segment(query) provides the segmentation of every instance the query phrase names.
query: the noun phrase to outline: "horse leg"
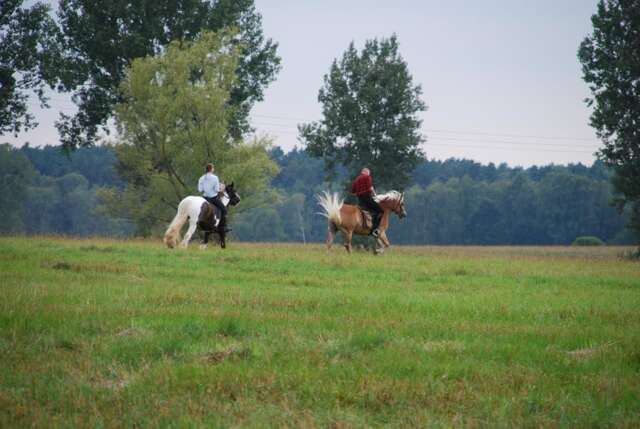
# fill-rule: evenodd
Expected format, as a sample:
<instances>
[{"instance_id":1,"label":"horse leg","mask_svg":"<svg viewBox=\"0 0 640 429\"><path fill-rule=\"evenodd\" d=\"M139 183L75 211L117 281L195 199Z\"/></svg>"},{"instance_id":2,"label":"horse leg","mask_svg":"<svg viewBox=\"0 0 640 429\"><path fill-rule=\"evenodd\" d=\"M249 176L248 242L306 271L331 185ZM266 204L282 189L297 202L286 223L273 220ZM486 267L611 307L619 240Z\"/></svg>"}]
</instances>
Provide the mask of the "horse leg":
<instances>
[{"instance_id":1,"label":"horse leg","mask_svg":"<svg viewBox=\"0 0 640 429\"><path fill-rule=\"evenodd\" d=\"M226 247L226 234L224 228L225 227L219 227L218 231L220 239L220 245L222 249L225 249Z\"/></svg>"},{"instance_id":2,"label":"horse leg","mask_svg":"<svg viewBox=\"0 0 640 429\"><path fill-rule=\"evenodd\" d=\"M186 249L191 238L197 227L197 219L194 218L190 216L189 219L189 227L181 243L181 247Z\"/></svg>"},{"instance_id":3,"label":"horse leg","mask_svg":"<svg viewBox=\"0 0 640 429\"><path fill-rule=\"evenodd\" d=\"M335 237L335 233L338 231L333 223L329 223L328 228L328 236L326 242L328 250L330 250L332 246Z\"/></svg>"},{"instance_id":4,"label":"horse leg","mask_svg":"<svg viewBox=\"0 0 640 429\"><path fill-rule=\"evenodd\" d=\"M390 247L390 243L387 236L386 235L386 231L381 231L380 235L380 239L384 247Z\"/></svg>"},{"instance_id":5,"label":"horse leg","mask_svg":"<svg viewBox=\"0 0 640 429\"><path fill-rule=\"evenodd\" d=\"M208 231L205 231L204 234L204 240L202 245L201 243L200 249L203 250L207 249L208 246L209 236L212 233Z\"/></svg>"},{"instance_id":6,"label":"horse leg","mask_svg":"<svg viewBox=\"0 0 640 429\"><path fill-rule=\"evenodd\" d=\"M374 254L380 254L384 252L384 243L382 239L381 238L377 238L375 241L375 245L373 251Z\"/></svg>"},{"instance_id":7,"label":"horse leg","mask_svg":"<svg viewBox=\"0 0 640 429\"><path fill-rule=\"evenodd\" d=\"M348 231L343 230L343 234L345 238L345 243L344 245L349 254L350 253L352 252L352 246L351 242L352 242L353 231Z\"/></svg>"}]
</instances>

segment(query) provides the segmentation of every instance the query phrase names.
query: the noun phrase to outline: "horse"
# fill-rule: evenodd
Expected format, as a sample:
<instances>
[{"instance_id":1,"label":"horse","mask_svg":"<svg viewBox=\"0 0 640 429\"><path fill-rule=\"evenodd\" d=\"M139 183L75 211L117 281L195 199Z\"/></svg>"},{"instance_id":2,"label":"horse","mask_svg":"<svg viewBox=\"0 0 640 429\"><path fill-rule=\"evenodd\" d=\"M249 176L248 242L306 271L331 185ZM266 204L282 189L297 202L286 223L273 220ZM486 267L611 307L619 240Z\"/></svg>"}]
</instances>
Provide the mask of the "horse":
<instances>
[{"instance_id":1,"label":"horse","mask_svg":"<svg viewBox=\"0 0 640 429\"><path fill-rule=\"evenodd\" d=\"M191 238L197 227L204 231L204 243L200 246L203 250L207 248L208 240L211 233L217 233L220 237L220 244L222 248L226 248L226 234L223 228L218 228L220 220L219 210L200 196L187 196L179 203L177 213L173 219L165 233L163 241L167 248L175 248L178 244L182 248L186 248ZM240 201L240 197L234 188L234 182L228 185L222 184L219 195L223 203L227 207L237 205ZM188 219L189 226L184 238L180 242L180 231Z\"/></svg>"},{"instance_id":2,"label":"horse","mask_svg":"<svg viewBox=\"0 0 640 429\"><path fill-rule=\"evenodd\" d=\"M350 254L352 250L352 237L354 233L358 235L369 235L371 231L371 224L366 222L364 213L360 207L343 203L338 194L325 191L316 197L323 210L320 214L328 218L328 237L326 243L329 250L338 231L342 232L345 238L344 246ZM404 194L397 191L391 191L373 197L383 210L382 218L378 229L380 233L376 240L378 247L374 248L374 253L381 253L385 247L389 247L390 243L386 235L386 231L389 225L390 213L395 213L401 219L407 215L404 203Z\"/></svg>"}]
</instances>

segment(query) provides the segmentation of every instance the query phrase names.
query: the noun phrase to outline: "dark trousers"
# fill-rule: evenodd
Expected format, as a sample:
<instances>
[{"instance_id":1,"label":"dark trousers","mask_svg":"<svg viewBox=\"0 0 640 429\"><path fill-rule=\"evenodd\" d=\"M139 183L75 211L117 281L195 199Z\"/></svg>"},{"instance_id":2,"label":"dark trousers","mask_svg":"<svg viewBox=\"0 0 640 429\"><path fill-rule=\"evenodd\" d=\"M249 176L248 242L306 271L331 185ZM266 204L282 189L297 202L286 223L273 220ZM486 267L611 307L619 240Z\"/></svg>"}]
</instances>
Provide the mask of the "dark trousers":
<instances>
[{"instance_id":1,"label":"dark trousers","mask_svg":"<svg viewBox=\"0 0 640 429\"><path fill-rule=\"evenodd\" d=\"M358 196L359 206L371 212L372 216L372 224L373 222L372 230L374 230L378 227L382 217L383 211L378 204L373 198L372 194L367 194Z\"/></svg>"},{"instance_id":2,"label":"dark trousers","mask_svg":"<svg viewBox=\"0 0 640 429\"><path fill-rule=\"evenodd\" d=\"M218 196L214 196L216 197L204 197L208 202L212 204L217 208L218 208L220 215L220 222L218 226L220 228L224 228L226 225L226 219L227 209L222 202Z\"/></svg>"}]
</instances>

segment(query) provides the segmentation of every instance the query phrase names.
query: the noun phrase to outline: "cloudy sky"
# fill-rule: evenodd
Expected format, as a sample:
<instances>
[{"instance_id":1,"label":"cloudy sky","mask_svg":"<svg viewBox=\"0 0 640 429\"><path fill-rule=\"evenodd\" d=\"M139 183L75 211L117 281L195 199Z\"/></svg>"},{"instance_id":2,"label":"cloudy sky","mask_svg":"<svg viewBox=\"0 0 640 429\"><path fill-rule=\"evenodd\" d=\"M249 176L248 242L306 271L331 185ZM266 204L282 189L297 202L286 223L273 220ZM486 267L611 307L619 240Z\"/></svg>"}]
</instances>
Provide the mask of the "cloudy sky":
<instances>
[{"instance_id":1,"label":"cloudy sky","mask_svg":"<svg viewBox=\"0 0 640 429\"><path fill-rule=\"evenodd\" d=\"M266 90L265 101L255 107L252 118L258 133L271 135L277 144L288 150L299 144L296 124L320 119L321 106L317 102L318 91L333 59L340 57L352 40L360 49L367 39L387 37L394 33L398 36L400 51L407 63L415 83L422 86L424 100L429 107L423 115L423 132L427 139L424 149L429 158L444 159L452 157L523 166L577 162L592 164L599 143L588 124L589 110L582 100L590 94L582 78L576 54L580 41L591 31L590 17L596 10L597 0L502 0L468 1L402 0L390 1L338 0L256 0L256 7L262 15L265 35L278 42L283 67L275 82ZM33 145L57 143L57 134L53 124L59 112L73 113L73 105L64 96L54 95L52 111L38 112L41 127L11 140L15 145L27 141Z\"/></svg>"}]
</instances>

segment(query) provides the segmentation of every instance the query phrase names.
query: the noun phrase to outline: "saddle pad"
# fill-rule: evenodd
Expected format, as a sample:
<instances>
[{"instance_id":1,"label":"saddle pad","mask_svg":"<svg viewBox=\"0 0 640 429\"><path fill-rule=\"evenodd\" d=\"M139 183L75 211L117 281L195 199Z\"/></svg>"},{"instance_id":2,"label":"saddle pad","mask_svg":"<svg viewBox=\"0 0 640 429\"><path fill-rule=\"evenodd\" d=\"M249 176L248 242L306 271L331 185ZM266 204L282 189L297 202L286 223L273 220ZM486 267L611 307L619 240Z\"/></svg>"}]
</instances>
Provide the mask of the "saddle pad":
<instances>
[{"instance_id":1,"label":"saddle pad","mask_svg":"<svg viewBox=\"0 0 640 429\"><path fill-rule=\"evenodd\" d=\"M360 210L363 218L363 226L365 229L369 229L373 226L371 213L363 208L359 207Z\"/></svg>"}]
</instances>

